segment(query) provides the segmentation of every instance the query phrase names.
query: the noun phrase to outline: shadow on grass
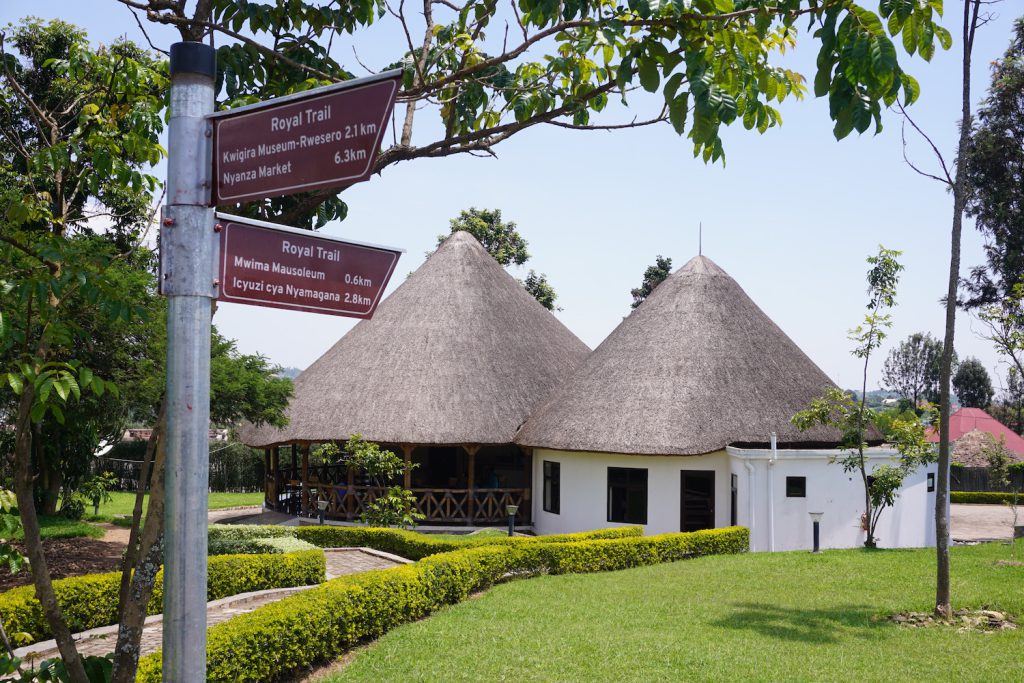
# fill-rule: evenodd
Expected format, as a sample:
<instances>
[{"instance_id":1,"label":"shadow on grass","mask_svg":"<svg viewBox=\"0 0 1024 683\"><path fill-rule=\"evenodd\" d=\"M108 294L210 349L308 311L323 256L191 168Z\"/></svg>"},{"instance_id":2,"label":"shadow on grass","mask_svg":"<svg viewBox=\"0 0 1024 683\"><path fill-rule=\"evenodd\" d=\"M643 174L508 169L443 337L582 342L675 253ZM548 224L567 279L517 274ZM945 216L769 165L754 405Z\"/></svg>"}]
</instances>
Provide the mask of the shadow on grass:
<instances>
[{"instance_id":1,"label":"shadow on grass","mask_svg":"<svg viewBox=\"0 0 1024 683\"><path fill-rule=\"evenodd\" d=\"M871 618L876 611L864 606L844 605L824 609L784 607L770 604L754 603L732 604L733 611L712 623L721 628L753 631L763 636L783 640L822 644L837 643L841 637L875 638L881 635L876 625Z\"/></svg>"}]
</instances>

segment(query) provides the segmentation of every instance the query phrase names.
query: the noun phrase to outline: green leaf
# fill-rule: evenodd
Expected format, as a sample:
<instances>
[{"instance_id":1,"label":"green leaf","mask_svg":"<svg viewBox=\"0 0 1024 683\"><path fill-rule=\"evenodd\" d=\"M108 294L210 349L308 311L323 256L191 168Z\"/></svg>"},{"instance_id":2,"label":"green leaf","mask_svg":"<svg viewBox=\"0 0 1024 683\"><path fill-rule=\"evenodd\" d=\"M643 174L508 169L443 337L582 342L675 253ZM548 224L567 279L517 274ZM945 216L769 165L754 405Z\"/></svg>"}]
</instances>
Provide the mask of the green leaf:
<instances>
[{"instance_id":1,"label":"green leaf","mask_svg":"<svg viewBox=\"0 0 1024 683\"><path fill-rule=\"evenodd\" d=\"M79 371L79 386L88 388L93 378L93 372L88 368L83 367Z\"/></svg>"},{"instance_id":2,"label":"green leaf","mask_svg":"<svg viewBox=\"0 0 1024 683\"><path fill-rule=\"evenodd\" d=\"M15 394L19 395L22 393L24 386L21 378L13 373L7 373L7 381L11 387Z\"/></svg>"},{"instance_id":3,"label":"green leaf","mask_svg":"<svg viewBox=\"0 0 1024 683\"><path fill-rule=\"evenodd\" d=\"M953 41L950 32L943 27L936 24L934 28L935 33L938 38L940 44L943 49L947 50L951 48Z\"/></svg>"},{"instance_id":4,"label":"green leaf","mask_svg":"<svg viewBox=\"0 0 1024 683\"><path fill-rule=\"evenodd\" d=\"M53 403L50 407L51 412L57 420L58 423L62 425L65 423L65 417L59 405Z\"/></svg>"},{"instance_id":5,"label":"green leaf","mask_svg":"<svg viewBox=\"0 0 1024 683\"><path fill-rule=\"evenodd\" d=\"M688 101L689 93L683 93L673 99L669 104L669 116L670 122L676 132L681 135L685 132L686 123L688 112Z\"/></svg>"},{"instance_id":6,"label":"green leaf","mask_svg":"<svg viewBox=\"0 0 1024 683\"><path fill-rule=\"evenodd\" d=\"M638 60L639 74L641 86L648 92L656 92L660 83L660 76L657 62L652 58L646 58Z\"/></svg>"}]
</instances>

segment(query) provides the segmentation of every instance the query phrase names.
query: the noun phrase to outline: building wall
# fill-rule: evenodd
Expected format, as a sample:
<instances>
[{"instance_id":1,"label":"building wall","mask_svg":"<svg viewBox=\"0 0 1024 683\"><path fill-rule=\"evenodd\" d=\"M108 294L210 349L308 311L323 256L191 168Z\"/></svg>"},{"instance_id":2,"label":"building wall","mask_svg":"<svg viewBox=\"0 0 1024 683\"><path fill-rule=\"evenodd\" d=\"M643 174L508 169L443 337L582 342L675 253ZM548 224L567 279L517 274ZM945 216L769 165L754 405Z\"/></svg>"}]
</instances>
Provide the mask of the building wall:
<instances>
[{"instance_id":1,"label":"building wall","mask_svg":"<svg viewBox=\"0 0 1024 683\"><path fill-rule=\"evenodd\" d=\"M848 548L862 545L865 537L859 521L863 506L863 490L858 473L845 473L841 465L829 463L836 451L780 451L771 465L771 451L733 449L700 456L650 456L558 451L535 448L533 462L533 520L539 534L566 533L624 525L607 521L607 467L647 468L648 472L648 502L646 534L680 531L680 506L681 470L711 470L715 472L715 523L719 528L730 525L731 474L737 475L737 523L750 528L753 551L810 549L812 545L812 524L808 512L824 512L821 524L821 547L826 548ZM934 492L927 492L927 474L937 472L932 464L909 475L895 506L884 511L876 531L880 547L925 547L934 545ZM560 514L543 511L543 461L560 463ZM786 476L806 477L806 498L786 498ZM892 461L893 452L874 449L869 458L869 468Z\"/></svg>"},{"instance_id":2,"label":"building wall","mask_svg":"<svg viewBox=\"0 0 1024 683\"><path fill-rule=\"evenodd\" d=\"M745 450L729 448L733 472L739 476L739 523L751 528L751 548L756 551L810 549L812 545L812 524L809 512L823 512L819 541L822 548L848 548L862 546L867 534L861 529L860 518L864 508L863 485L858 472L845 472L841 465L829 462L838 451L780 450L773 465L770 450ZM934 514L935 492L927 492L927 475L936 473L937 467L933 464L919 469L908 476L894 506L884 511L876 529L876 539L880 547L934 547ZM790 498L786 496L786 476L806 476L806 498ZM889 450L871 449L868 460L868 471L881 464L893 464L895 453Z\"/></svg>"},{"instance_id":3,"label":"building wall","mask_svg":"<svg viewBox=\"0 0 1024 683\"><path fill-rule=\"evenodd\" d=\"M730 474L729 457L724 451L700 456L645 456L557 451L534 448L533 467L534 475L533 498L534 527L539 534L565 533L627 525L609 522L607 515L607 468L612 467L646 468L648 472L648 515L645 534L654 534L680 531L680 470L715 470L715 517L717 526L728 526L730 519ZM560 515L543 511L543 464L545 460L560 463L561 494Z\"/></svg>"}]
</instances>

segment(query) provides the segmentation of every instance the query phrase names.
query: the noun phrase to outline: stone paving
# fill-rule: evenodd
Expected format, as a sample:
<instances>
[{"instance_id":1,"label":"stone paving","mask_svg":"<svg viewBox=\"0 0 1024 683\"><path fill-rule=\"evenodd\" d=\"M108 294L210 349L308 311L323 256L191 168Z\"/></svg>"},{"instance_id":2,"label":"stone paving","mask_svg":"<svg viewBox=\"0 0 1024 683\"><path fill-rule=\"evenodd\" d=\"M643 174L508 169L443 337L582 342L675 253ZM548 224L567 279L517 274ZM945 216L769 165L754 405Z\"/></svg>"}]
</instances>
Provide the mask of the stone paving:
<instances>
[{"instance_id":1,"label":"stone paving","mask_svg":"<svg viewBox=\"0 0 1024 683\"><path fill-rule=\"evenodd\" d=\"M328 579L370 570L390 568L410 561L371 549L355 548L325 549ZM207 610L207 628L258 608L316 586L304 586L254 592L226 598L208 603ZM95 629L75 635L81 655L104 655L112 652L116 643L117 625ZM162 615L155 615L147 618L141 644L143 656L161 648L162 632ZM15 652L27 663L58 656L55 642L51 640L20 648Z\"/></svg>"},{"instance_id":2,"label":"stone paving","mask_svg":"<svg viewBox=\"0 0 1024 683\"><path fill-rule=\"evenodd\" d=\"M1008 505L1000 505L952 504L951 509L951 536L955 541L972 542L994 540L1010 540L1013 535L1013 513ZM1018 524L1024 524L1024 506L1021 506Z\"/></svg>"}]
</instances>

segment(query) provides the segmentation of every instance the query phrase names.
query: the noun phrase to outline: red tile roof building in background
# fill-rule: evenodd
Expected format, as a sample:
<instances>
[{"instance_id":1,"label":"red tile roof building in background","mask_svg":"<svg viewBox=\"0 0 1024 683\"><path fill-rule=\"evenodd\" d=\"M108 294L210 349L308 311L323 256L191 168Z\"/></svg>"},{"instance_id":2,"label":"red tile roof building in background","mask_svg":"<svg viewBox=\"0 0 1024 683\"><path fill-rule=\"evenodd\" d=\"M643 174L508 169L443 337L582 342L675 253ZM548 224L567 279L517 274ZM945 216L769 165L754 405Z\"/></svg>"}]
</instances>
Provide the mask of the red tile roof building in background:
<instances>
[{"instance_id":1,"label":"red tile roof building in background","mask_svg":"<svg viewBox=\"0 0 1024 683\"><path fill-rule=\"evenodd\" d=\"M963 441L965 447L970 442L981 447L981 434L990 434L997 442L1002 438L1008 450L1015 455L1017 461L1024 461L1024 439L981 409L973 408L962 408L950 416L950 440L957 443L964 435L969 437ZM972 462L977 459L970 454L978 448L960 448L958 444L954 451L953 460L968 466L985 466L984 462ZM937 429L930 429L927 438L931 442L936 443L940 440Z\"/></svg>"}]
</instances>

